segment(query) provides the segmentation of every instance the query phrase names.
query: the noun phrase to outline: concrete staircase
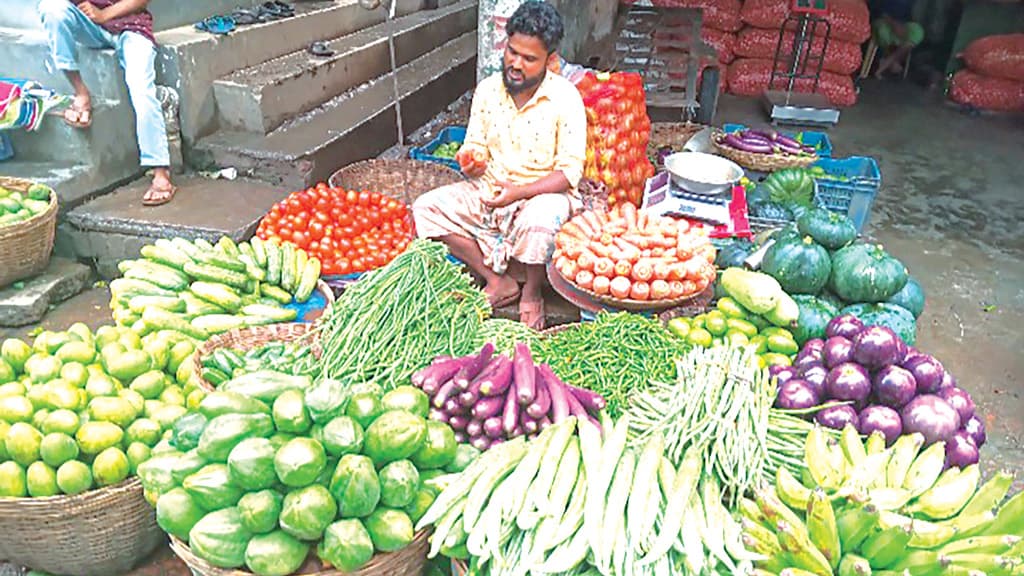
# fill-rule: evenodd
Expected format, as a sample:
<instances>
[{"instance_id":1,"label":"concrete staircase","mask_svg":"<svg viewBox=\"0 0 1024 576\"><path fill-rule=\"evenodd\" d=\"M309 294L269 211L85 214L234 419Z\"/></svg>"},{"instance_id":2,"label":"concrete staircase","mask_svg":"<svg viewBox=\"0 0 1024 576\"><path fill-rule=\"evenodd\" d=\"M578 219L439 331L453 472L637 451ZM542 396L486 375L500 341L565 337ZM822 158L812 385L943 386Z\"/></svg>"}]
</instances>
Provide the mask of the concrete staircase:
<instances>
[{"instance_id":1,"label":"concrete staircase","mask_svg":"<svg viewBox=\"0 0 1024 576\"><path fill-rule=\"evenodd\" d=\"M57 254L92 263L104 278L116 275L116 261L136 255L139 247L163 235L246 238L269 207L292 191L326 179L335 170L354 161L374 157L396 143L396 121L384 9L366 11L354 0L317 0L296 2L296 17L240 27L226 37L197 32L188 22L253 1L181 0L186 15L158 15L157 84L174 89L179 96L177 119L186 162L179 173L234 166L242 177L234 182L212 181L197 176L179 175L176 201L160 208L143 208L139 202L148 182L138 167L133 115L114 51L81 50L83 75L94 94L94 121L90 130L73 130L57 118L48 119L37 133L12 132L16 158L0 164L0 173L35 179L54 185L62 200L62 216L57 235ZM398 0L396 20L392 21L404 122L407 134L427 122L475 84L477 0ZM0 16L0 55L4 75L32 78L56 89L71 92L63 76L43 67L49 53L38 25L15 29L10 17ZM306 49L314 41L324 41L335 55L324 58L312 56ZM208 1L216 10L197 9Z\"/></svg>"}]
</instances>

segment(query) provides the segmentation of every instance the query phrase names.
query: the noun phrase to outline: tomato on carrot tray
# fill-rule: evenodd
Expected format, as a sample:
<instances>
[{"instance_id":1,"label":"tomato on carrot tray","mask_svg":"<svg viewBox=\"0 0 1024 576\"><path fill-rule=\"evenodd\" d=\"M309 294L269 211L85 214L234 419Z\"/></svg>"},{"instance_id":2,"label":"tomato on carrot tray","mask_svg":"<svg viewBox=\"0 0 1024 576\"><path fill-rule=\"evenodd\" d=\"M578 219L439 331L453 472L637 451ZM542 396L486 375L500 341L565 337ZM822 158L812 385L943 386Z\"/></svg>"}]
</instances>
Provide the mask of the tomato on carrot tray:
<instances>
[{"instance_id":1,"label":"tomato on carrot tray","mask_svg":"<svg viewBox=\"0 0 1024 576\"><path fill-rule=\"evenodd\" d=\"M651 215L629 203L620 203L609 211L586 211L566 222L555 237L554 266L562 277L583 290L614 299L655 302L680 299L701 293L712 283L716 273L714 263L716 253L704 228L691 225L686 221Z\"/></svg>"},{"instance_id":2,"label":"tomato on carrot tray","mask_svg":"<svg viewBox=\"0 0 1024 576\"><path fill-rule=\"evenodd\" d=\"M376 192L345 190L321 183L310 189L293 193L273 206L258 226L256 235L264 240L275 239L291 242L321 260L324 275L342 275L365 272L383 266L404 250L414 237L412 218L408 206L403 203Z\"/></svg>"}]
</instances>

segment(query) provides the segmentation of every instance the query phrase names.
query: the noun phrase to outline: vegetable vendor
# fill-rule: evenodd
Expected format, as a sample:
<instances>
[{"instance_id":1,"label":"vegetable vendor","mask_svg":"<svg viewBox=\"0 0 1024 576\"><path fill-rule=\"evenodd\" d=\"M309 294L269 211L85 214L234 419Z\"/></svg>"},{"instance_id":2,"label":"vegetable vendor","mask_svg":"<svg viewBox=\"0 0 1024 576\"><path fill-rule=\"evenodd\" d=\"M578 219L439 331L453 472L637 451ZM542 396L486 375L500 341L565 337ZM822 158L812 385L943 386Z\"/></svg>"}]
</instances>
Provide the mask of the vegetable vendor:
<instances>
[{"instance_id":1,"label":"vegetable vendor","mask_svg":"<svg viewBox=\"0 0 1024 576\"><path fill-rule=\"evenodd\" d=\"M519 301L520 321L534 328L543 329L545 318L541 290L545 280L545 266L553 251L555 234L572 213L583 207L577 187L582 177L586 147L587 118L581 96L569 80L548 71L565 30L559 13L546 2L531 0L521 4L507 23L508 42L503 55L503 71L485 79L476 87L465 141L456 158L469 179L425 193L412 206L418 236L443 241L452 253L486 281L485 292L494 308ZM516 279L507 272L512 261L525 265L525 283L521 290Z\"/></svg>"},{"instance_id":2,"label":"vegetable vendor","mask_svg":"<svg viewBox=\"0 0 1024 576\"><path fill-rule=\"evenodd\" d=\"M904 73L903 67L909 53L924 40L924 29L920 24L913 22L914 0L881 0L876 3L874 11L878 16L872 24L874 39L884 55L879 64L875 76L881 78L890 71L896 74Z\"/></svg>"}]
</instances>

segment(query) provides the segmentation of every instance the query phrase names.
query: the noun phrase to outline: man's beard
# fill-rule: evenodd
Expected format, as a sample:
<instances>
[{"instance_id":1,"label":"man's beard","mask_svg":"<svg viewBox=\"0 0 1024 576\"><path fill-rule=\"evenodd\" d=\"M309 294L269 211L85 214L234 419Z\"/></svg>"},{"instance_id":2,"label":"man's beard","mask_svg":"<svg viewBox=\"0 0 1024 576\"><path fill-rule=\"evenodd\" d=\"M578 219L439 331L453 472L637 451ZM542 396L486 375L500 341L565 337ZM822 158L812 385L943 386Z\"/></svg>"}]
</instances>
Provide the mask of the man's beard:
<instances>
[{"instance_id":1,"label":"man's beard","mask_svg":"<svg viewBox=\"0 0 1024 576\"><path fill-rule=\"evenodd\" d=\"M545 68L537 77L529 78L524 75L522 80L515 81L511 79L510 75L512 68L507 66L503 71L502 78L505 86L510 95L516 95L539 85L543 80L547 72Z\"/></svg>"}]
</instances>

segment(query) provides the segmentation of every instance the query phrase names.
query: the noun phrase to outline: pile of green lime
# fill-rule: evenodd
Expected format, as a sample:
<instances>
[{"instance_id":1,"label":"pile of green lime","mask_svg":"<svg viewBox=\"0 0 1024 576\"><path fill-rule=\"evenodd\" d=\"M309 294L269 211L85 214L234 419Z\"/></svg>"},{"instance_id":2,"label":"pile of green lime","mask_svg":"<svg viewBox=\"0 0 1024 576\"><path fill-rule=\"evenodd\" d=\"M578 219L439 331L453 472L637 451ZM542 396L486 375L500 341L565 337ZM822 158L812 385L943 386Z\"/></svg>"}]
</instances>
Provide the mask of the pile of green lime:
<instances>
[{"instance_id":1,"label":"pile of green lime","mask_svg":"<svg viewBox=\"0 0 1024 576\"><path fill-rule=\"evenodd\" d=\"M450 159L454 159L460 148L462 143L458 141L452 141L439 145L431 154L436 157Z\"/></svg>"}]
</instances>

